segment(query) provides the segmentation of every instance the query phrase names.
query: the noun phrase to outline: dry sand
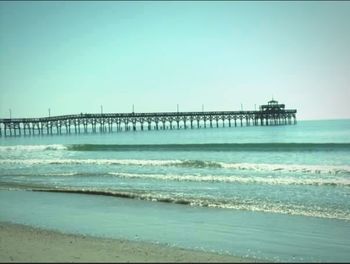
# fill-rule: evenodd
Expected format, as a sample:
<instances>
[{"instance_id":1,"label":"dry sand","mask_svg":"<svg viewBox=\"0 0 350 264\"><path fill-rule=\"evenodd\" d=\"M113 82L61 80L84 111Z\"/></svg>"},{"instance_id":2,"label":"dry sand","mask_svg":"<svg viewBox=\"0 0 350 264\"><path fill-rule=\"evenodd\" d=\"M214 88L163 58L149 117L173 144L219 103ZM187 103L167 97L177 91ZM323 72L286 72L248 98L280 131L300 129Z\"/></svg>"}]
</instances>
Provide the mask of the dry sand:
<instances>
[{"instance_id":1,"label":"dry sand","mask_svg":"<svg viewBox=\"0 0 350 264\"><path fill-rule=\"evenodd\" d=\"M54 231L43 230L21 225L0 222L0 262L257 262L253 259L248 259L231 256L171 247L155 244L121 240L100 238L80 235L66 234Z\"/></svg>"}]
</instances>

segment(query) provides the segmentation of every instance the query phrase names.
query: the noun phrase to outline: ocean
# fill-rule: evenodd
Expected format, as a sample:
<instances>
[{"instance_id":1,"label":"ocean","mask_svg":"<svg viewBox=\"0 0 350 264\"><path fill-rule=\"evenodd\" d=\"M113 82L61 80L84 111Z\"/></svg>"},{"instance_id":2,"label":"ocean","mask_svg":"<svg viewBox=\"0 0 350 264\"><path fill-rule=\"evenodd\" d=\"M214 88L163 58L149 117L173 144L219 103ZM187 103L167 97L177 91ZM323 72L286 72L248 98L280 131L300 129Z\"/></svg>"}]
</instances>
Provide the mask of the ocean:
<instances>
[{"instance_id":1,"label":"ocean","mask_svg":"<svg viewBox=\"0 0 350 264\"><path fill-rule=\"evenodd\" d=\"M296 125L205 128L151 131L121 131L111 133L0 137L0 220L66 232L150 242L271 261L324 261L349 262L350 255L350 120L319 120L315 121L299 121Z\"/></svg>"}]
</instances>

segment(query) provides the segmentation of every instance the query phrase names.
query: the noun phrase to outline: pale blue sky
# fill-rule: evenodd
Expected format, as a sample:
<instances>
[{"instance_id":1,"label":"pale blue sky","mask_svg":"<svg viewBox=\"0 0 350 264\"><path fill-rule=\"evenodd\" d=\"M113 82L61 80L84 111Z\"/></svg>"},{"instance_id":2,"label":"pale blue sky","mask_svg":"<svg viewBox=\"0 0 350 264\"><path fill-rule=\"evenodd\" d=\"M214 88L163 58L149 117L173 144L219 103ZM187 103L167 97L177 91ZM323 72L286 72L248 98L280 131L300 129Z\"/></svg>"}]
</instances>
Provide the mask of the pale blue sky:
<instances>
[{"instance_id":1,"label":"pale blue sky","mask_svg":"<svg viewBox=\"0 0 350 264\"><path fill-rule=\"evenodd\" d=\"M244 110L252 109L274 97L289 108L298 108L298 119L350 118L350 2L298 2L259 2L214 1L174 2L122 2L114 1L102 2L86 1L68 2L8 2L0 1L0 118L8 118L10 108L14 117L34 117L47 116L49 107L52 115L71 114L83 112L100 112L101 103L105 112L131 112L134 103L136 112L176 111L176 104L180 104L180 111L200 111L203 103L206 110L239 110L242 102Z\"/></svg>"}]
</instances>

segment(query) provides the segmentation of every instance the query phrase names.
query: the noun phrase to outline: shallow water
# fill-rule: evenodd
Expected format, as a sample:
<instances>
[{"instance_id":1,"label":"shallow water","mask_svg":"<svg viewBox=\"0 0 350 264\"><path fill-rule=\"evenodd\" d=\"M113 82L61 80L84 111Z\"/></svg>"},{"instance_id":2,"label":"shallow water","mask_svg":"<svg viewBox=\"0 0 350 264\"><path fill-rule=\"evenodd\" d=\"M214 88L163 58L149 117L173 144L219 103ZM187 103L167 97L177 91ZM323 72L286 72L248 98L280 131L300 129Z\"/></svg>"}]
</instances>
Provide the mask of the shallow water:
<instances>
[{"instance_id":1,"label":"shallow water","mask_svg":"<svg viewBox=\"0 0 350 264\"><path fill-rule=\"evenodd\" d=\"M13 191L0 191L0 207L2 208L1 221L8 221L72 233L91 235L104 237L146 241L207 251L211 251L261 259L279 261L346 261L350 258L348 251L350 244L348 237L350 226L348 222L337 220L245 211L194 207L164 203L153 203L129 199L92 195Z\"/></svg>"}]
</instances>

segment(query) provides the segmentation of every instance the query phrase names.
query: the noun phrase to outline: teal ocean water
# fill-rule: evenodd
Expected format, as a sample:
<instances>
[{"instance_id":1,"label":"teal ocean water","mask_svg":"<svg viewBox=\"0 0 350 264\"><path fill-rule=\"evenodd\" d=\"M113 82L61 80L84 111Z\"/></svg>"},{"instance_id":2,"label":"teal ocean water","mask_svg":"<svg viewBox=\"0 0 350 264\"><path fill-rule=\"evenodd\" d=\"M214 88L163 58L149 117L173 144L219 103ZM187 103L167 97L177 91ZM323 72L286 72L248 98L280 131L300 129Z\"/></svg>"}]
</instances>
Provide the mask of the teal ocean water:
<instances>
[{"instance_id":1,"label":"teal ocean water","mask_svg":"<svg viewBox=\"0 0 350 264\"><path fill-rule=\"evenodd\" d=\"M261 127L232 127L151 131L121 132L97 134L85 134L30 136L0 138L0 221L7 221L63 231L109 237L141 240L170 245L279 261L350 261L350 120L331 120L327 121L299 121L297 125Z\"/></svg>"}]
</instances>

